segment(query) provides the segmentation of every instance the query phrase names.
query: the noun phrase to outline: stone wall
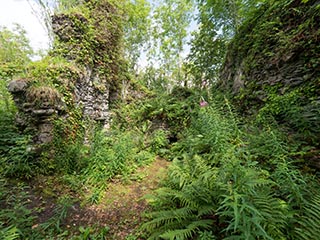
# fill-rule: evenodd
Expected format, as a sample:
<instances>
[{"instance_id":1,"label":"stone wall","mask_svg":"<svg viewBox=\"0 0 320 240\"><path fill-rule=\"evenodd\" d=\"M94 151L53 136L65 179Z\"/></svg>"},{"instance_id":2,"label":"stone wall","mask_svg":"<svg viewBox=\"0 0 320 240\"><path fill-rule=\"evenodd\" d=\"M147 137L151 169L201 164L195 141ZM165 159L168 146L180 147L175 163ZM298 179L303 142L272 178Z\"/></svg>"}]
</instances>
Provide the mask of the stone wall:
<instances>
[{"instance_id":1,"label":"stone wall","mask_svg":"<svg viewBox=\"0 0 320 240\"><path fill-rule=\"evenodd\" d=\"M310 149L307 159L312 165L320 168L320 38L320 2L316 0L311 0L304 4L299 0L283 0L264 4L249 21L242 26L229 46L224 65L221 71L221 76L218 86L223 92L228 93L241 114L265 121L273 121L287 131L290 138L297 142L304 142Z\"/></svg>"},{"instance_id":2,"label":"stone wall","mask_svg":"<svg viewBox=\"0 0 320 240\"><path fill-rule=\"evenodd\" d=\"M301 94L301 101L306 105L311 103L316 104L320 104L320 32L320 15L318 10L320 5L319 1L311 0L304 4L299 0L293 1L278 1L278 4L266 4L261 7L252 18L242 26L232 42L230 43L227 55L221 72L219 86L223 91L227 91L231 93L239 107L245 112L253 113L257 111L267 103L272 95L277 95L284 96L293 91L297 91L297 94Z\"/></svg>"},{"instance_id":3,"label":"stone wall","mask_svg":"<svg viewBox=\"0 0 320 240\"><path fill-rule=\"evenodd\" d=\"M21 129L33 133L35 145L53 142L54 120L61 120L69 123L70 132L79 127L71 124L81 122L82 127L86 128L85 122L97 122L107 127L109 123L110 102L117 94L119 86L118 74L119 62L119 44L121 37L118 21L113 22L116 11L115 7L104 0L102 1L86 1L80 10L87 9L84 13L79 10L72 12L58 14L53 16L52 21L53 32L56 36L54 46L45 59L33 64L29 67L25 78L12 81L9 85L9 90L12 94L19 111L17 117L17 122Z\"/></svg>"},{"instance_id":4,"label":"stone wall","mask_svg":"<svg viewBox=\"0 0 320 240\"><path fill-rule=\"evenodd\" d=\"M10 82L8 88L11 93L19 111L16 117L16 122L20 129L29 131L28 133L32 132L33 136L33 141L36 145L46 143L53 141L53 130L54 126L53 122L61 113L65 111L65 104L63 103L59 93L55 91L50 88L39 88L38 95L39 93L39 101L35 101L30 98L29 94L32 90L31 86L29 81L25 79L21 79ZM50 94L50 98L55 97L54 102L46 97Z\"/></svg>"}]
</instances>

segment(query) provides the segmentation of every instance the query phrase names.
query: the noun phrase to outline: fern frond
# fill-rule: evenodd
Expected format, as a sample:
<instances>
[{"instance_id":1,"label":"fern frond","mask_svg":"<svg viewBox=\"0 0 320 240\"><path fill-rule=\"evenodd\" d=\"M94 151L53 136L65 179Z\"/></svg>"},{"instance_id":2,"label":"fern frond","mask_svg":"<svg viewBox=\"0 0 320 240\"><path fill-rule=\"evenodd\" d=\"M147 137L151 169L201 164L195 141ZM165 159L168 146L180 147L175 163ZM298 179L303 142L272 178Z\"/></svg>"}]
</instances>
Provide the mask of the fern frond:
<instances>
[{"instance_id":1,"label":"fern frond","mask_svg":"<svg viewBox=\"0 0 320 240\"><path fill-rule=\"evenodd\" d=\"M277 199L271 195L270 190L266 189L252 191L251 193L257 192L256 194L244 193L240 194L234 190L231 195L225 195L220 207L218 209L218 214L222 217L226 217L231 219L227 228L223 229L227 234L231 234L230 239L236 239L235 235L243 236L243 239L280 239L285 236L283 235L286 223L286 205L282 204L281 200Z\"/></svg>"},{"instance_id":2,"label":"fern frond","mask_svg":"<svg viewBox=\"0 0 320 240\"><path fill-rule=\"evenodd\" d=\"M0 224L0 237L1 239L10 240L14 240L19 238L19 231L15 226L11 226L4 228L3 229L3 225L1 221Z\"/></svg>"},{"instance_id":3,"label":"fern frond","mask_svg":"<svg viewBox=\"0 0 320 240\"><path fill-rule=\"evenodd\" d=\"M181 229L190 224L193 221L188 220L182 221L179 222L175 221L169 224L167 224L152 230L148 232L151 233L151 234L152 235L148 236L148 240L159 239L161 235L168 231L172 230Z\"/></svg>"},{"instance_id":4,"label":"fern frond","mask_svg":"<svg viewBox=\"0 0 320 240\"><path fill-rule=\"evenodd\" d=\"M182 240L189 239L194 236L196 232L197 232L201 229L208 229L213 223L213 221L211 220L197 220L199 221L195 221L190 224L184 229L179 229L168 231L161 235L160 236L161 238L171 240L178 240L176 239Z\"/></svg>"},{"instance_id":5,"label":"fern frond","mask_svg":"<svg viewBox=\"0 0 320 240\"><path fill-rule=\"evenodd\" d=\"M184 207L189 207L195 209L196 209L200 206L199 205L194 196L192 193L192 192L185 191L183 192L177 192L174 198L179 200L180 205Z\"/></svg>"},{"instance_id":6,"label":"fern frond","mask_svg":"<svg viewBox=\"0 0 320 240\"><path fill-rule=\"evenodd\" d=\"M312 199L303 209L304 211L302 216L300 216L296 223L300 225L294 229L295 236L297 240L315 240L319 239L320 233L320 195L315 195Z\"/></svg>"},{"instance_id":7,"label":"fern frond","mask_svg":"<svg viewBox=\"0 0 320 240\"><path fill-rule=\"evenodd\" d=\"M171 210L158 211L147 214L147 217L152 218L152 220L142 225L142 229L149 231L151 231L160 227L164 225L168 225L176 221L178 222L182 222L182 221L194 218L194 212L193 214L194 209L191 209L187 207L183 208Z\"/></svg>"},{"instance_id":8,"label":"fern frond","mask_svg":"<svg viewBox=\"0 0 320 240\"><path fill-rule=\"evenodd\" d=\"M194 210L193 208L185 207L183 208L169 210L157 211L149 213L150 217L158 217L170 219L172 218L175 219L185 219L190 217L190 215L193 215Z\"/></svg>"},{"instance_id":9,"label":"fern frond","mask_svg":"<svg viewBox=\"0 0 320 240\"><path fill-rule=\"evenodd\" d=\"M211 215L215 214L215 213L217 209L215 206L211 205L202 205L201 208L198 209L198 217L203 216Z\"/></svg>"},{"instance_id":10,"label":"fern frond","mask_svg":"<svg viewBox=\"0 0 320 240\"><path fill-rule=\"evenodd\" d=\"M178 182L179 188L182 188L188 184L192 183L192 181L198 179L199 175L205 172L208 172L208 167L206 162L203 158L198 155L190 156L184 154L182 160L174 160L172 165L171 166L169 175L171 179L177 182Z\"/></svg>"},{"instance_id":11,"label":"fern frond","mask_svg":"<svg viewBox=\"0 0 320 240\"><path fill-rule=\"evenodd\" d=\"M157 200L158 203L159 201L161 206L164 206L168 204L171 205L178 205L184 207L196 208L198 207L198 203L193 192L191 190L187 191L183 191L167 188L161 188L156 191L157 195L149 197L149 199L156 200Z\"/></svg>"}]
</instances>

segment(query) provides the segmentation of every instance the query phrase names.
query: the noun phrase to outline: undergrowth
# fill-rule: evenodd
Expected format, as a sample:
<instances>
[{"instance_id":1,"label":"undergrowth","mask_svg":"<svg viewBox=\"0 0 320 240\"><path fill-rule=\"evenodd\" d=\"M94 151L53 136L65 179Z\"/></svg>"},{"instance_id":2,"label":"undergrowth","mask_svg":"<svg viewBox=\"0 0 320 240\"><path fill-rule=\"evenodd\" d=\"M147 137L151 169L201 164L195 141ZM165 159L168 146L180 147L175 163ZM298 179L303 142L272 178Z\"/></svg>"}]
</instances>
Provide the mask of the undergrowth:
<instances>
[{"instance_id":1,"label":"undergrowth","mask_svg":"<svg viewBox=\"0 0 320 240\"><path fill-rule=\"evenodd\" d=\"M314 227L319 223L319 181L307 171L303 171L296 166L296 148L292 147L283 133L273 126L252 123L243 125L226 100L225 106L218 106L212 101L209 107L200 109L198 115L193 117L189 128L184 131L183 138L171 147L175 158L169 172L169 176L163 186L149 199L155 210L147 214L150 220L142 225L142 229L148 232L148 239L279 239L317 239L320 233L318 228Z\"/></svg>"},{"instance_id":2,"label":"undergrowth","mask_svg":"<svg viewBox=\"0 0 320 240\"><path fill-rule=\"evenodd\" d=\"M247 239L316 239L320 235L318 227L320 212L320 196L318 179L302 160L305 153L299 142L294 143L275 123L269 124L267 119L258 118L257 121L246 122L237 115L226 98L222 98L224 105L212 100L207 106L200 107L198 101L200 94L192 90L180 90L179 93L138 101L124 106L116 112L111 129L105 131L97 127L93 132L90 146L73 144L55 153L57 157L56 169L66 166L60 177L61 183L66 185L69 190L65 194L55 195L56 206L52 216L43 223L36 224L37 218L33 209L28 209L28 189L20 185L20 193L11 197L9 193L9 186L2 177L1 191L0 234L6 239L32 238L37 239L53 236L72 239L103 239L109 232L109 228L81 227L76 232L65 229L64 221L75 200L74 192L84 196L84 204L96 204L100 202L109 183L114 179L126 180L138 167L150 163L157 154L173 160L167 178L153 196L149 196L148 200L153 210L146 214L149 220L142 225L141 230L147 239ZM2 176L32 177L38 163L30 156L26 155L27 141L23 142L17 131L13 127L6 141L8 148L2 148ZM9 164L10 151L14 151L16 160ZM2 117L2 121L13 121L12 116ZM21 140L21 145L17 144Z\"/></svg>"},{"instance_id":3,"label":"undergrowth","mask_svg":"<svg viewBox=\"0 0 320 240\"><path fill-rule=\"evenodd\" d=\"M149 196L148 200L153 210L146 214L148 221L142 225L141 231L146 239L198 239L202 240L219 239L315 239L320 235L319 229L320 201L319 182L313 171L302 160L309 149L300 147L302 143L295 142L274 122L259 118L255 121L246 122L237 115L226 98L216 97L225 102L213 100L203 107L199 106L200 95L197 91L180 89L176 93L149 99L141 99L117 109L111 129L105 131L97 127L93 132L91 145L72 144L54 153L57 158L55 163L48 160L47 165L54 163L53 169L61 169L59 184L65 185L68 190L59 194L48 192L54 196L55 208L51 217L39 223L34 209L28 207L29 192L27 186L6 182L4 177L17 177L30 178L34 176L45 177L37 174L39 164L32 155L28 155L28 140L20 136L16 128L1 130L0 134L8 134L1 149L2 170L1 186L0 236L5 239L42 239L54 236L63 239L102 239L108 235L110 229L98 227L81 227L76 230L66 229L64 224L70 209L79 195L85 198L81 204L96 204L100 202L109 183L115 179L126 180L138 167L150 163L157 154L173 161L167 178L153 196ZM1 122L13 122L13 115L2 115ZM9 190L11 186L15 186L15 193L11 197Z\"/></svg>"}]
</instances>

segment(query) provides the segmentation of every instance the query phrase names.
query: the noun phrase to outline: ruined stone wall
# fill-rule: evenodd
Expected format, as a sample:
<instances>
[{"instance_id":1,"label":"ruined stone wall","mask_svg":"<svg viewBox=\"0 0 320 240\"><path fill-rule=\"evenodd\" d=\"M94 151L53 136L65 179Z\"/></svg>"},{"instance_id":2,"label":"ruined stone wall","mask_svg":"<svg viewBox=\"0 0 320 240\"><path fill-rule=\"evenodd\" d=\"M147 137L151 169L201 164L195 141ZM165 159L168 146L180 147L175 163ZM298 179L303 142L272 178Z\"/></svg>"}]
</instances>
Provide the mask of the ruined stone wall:
<instances>
[{"instance_id":1,"label":"ruined stone wall","mask_svg":"<svg viewBox=\"0 0 320 240\"><path fill-rule=\"evenodd\" d=\"M241 108L246 111L256 110L264 106L272 94L284 95L293 91L299 92L306 97L302 100L307 104L311 101L319 101L320 89L320 18L319 9L320 5L319 1L313 0L303 3L299 0L290 1L286 0L270 4L266 3L256 12L254 16L245 23L239 31L230 45L228 51L221 73L219 87L232 93Z\"/></svg>"},{"instance_id":2,"label":"ruined stone wall","mask_svg":"<svg viewBox=\"0 0 320 240\"><path fill-rule=\"evenodd\" d=\"M32 93L37 95L37 100L33 99L30 95L33 90L29 81L25 79L20 79L11 82L8 87L9 90L12 94L19 111L16 117L16 121L20 129L26 130L29 134L31 131L34 136L32 141L36 144L39 144L51 142L53 139L53 130L54 126L53 122L57 116L61 116L65 111L65 106L59 93L53 89L46 87L39 88L37 93Z\"/></svg>"},{"instance_id":3,"label":"ruined stone wall","mask_svg":"<svg viewBox=\"0 0 320 240\"><path fill-rule=\"evenodd\" d=\"M40 61L30 65L24 78L12 81L9 85L9 89L19 110L17 117L17 122L21 129L30 132L34 135L34 144L50 143L53 139L55 121L59 120L66 123L66 135L75 134L76 129L82 128L87 131L85 122L97 122L107 127L109 123L110 102L117 96L119 85L118 74L119 64L119 48L121 37L121 29L117 20L116 8L107 1L87 1L78 9L64 13L57 14L52 17L52 25L55 36L54 46L47 57Z\"/></svg>"},{"instance_id":4,"label":"ruined stone wall","mask_svg":"<svg viewBox=\"0 0 320 240\"><path fill-rule=\"evenodd\" d=\"M287 131L291 138L307 144L310 149L310 161L319 167L320 163L320 47L320 2L316 0L311 0L304 4L299 0L283 0L270 3L266 2L239 30L229 47L218 86L222 91L228 93L241 114L257 119L263 123L272 121Z\"/></svg>"}]
</instances>

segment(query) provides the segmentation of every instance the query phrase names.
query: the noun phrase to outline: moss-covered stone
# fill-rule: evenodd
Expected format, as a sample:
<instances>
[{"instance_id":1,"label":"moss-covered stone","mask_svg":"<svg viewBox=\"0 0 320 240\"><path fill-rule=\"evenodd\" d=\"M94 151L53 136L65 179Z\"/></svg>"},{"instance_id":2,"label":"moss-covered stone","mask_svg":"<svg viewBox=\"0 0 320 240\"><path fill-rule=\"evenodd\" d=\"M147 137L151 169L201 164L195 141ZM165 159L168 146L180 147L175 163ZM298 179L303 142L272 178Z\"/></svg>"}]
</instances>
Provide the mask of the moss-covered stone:
<instances>
[{"instance_id":1,"label":"moss-covered stone","mask_svg":"<svg viewBox=\"0 0 320 240\"><path fill-rule=\"evenodd\" d=\"M19 110L19 120L21 129L32 129L34 134L33 141L37 146L46 145L46 151L53 152L48 149L48 145L55 143L70 145L82 138L84 133L90 132L89 121L105 125L109 124L110 101L116 98L120 89L119 70L122 63L121 56L122 27L121 13L115 4L107 0L88 0L70 10L52 16L52 25L55 36L54 44L47 57L29 65L22 79L11 82L9 89L13 95ZM54 136L66 141L53 141Z\"/></svg>"},{"instance_id":2,"label":"moss-covered stone","mask_svg":"<svg viewBox=\"0 0 320 240\"><path fill-rule=\"evenodd\" d=\"M320 6L319 1L311 0L304 3L300 0L278 0L265 3L259 8L251 19L244 23L229 46L228 52L221 73L221 79L218 85L225 92L229 92L232 98L242 113L256 117L262 121L273 119L282 126L286 127L288 132L295 135L315 148L319 148L320 136L320 36Z\"/></svg>"},{"instance_id":3,"label":"moss-covered stone","mask_svg":"<svg viewBox=\"0 0 320 240\"><path fill-rule=\"evenodd\" d=\"M276 3L267 3L258 10L253 18L248 20L242 27L239 32L231 43L229 49L221 74L220 88L231 92L239 106L243 110L250 113L255 112L269 102L274 94L281 96L289 95L293 90L299 97L299 105L306 106L315 101L319 101L320 89L320 25L320 13L319 9L320 5L317 1L310 1L303 3L299 0L287 0L285 1L276 1Z\"/></svg>"}]
</instances>

